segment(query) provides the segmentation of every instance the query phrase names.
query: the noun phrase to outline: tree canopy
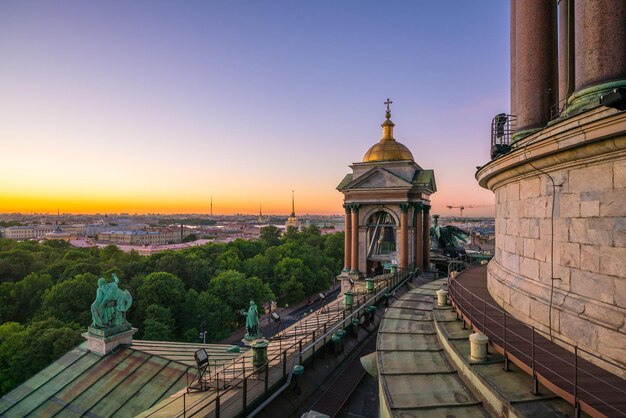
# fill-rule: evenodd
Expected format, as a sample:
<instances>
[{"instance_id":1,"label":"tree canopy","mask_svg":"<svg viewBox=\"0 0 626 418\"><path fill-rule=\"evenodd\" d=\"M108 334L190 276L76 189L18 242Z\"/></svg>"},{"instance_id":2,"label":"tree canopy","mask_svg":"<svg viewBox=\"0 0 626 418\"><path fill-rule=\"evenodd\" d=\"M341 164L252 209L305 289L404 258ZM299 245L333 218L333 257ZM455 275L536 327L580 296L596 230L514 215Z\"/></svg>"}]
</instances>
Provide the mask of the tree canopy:
<instances>
[{"instance_id":1,"label":"tree canopy","mask_svg":"<svg viewBox=\"0 0 626 418\"><path fill-rule=\"evenodd\" d=\"M126 253L112 245L102 248L74 248L64 241L22 242L0 239L0 396L82 341L81 334L91 322L90 306L95 300L98 276L111 281L111 273L115 272L121 279L120 288L129 290L134 300L127 319L139 330L134 338L198 342L199 332L206 331L206 341L218 341L229 336L246 321L238 312L249 306L250 300L254 300L262 313L264 303L275 300L280 304L293 304L330 286L333 274L339 274L343 257L343 233L321 235L318 227L308 227L301 231L291 228L282 237L279 228L269 226L261 229L260 238L255 241L238 240L228 243L212 243L176 251L166 251L147 256L132 252Z\"/></svg>"}]
</instances>

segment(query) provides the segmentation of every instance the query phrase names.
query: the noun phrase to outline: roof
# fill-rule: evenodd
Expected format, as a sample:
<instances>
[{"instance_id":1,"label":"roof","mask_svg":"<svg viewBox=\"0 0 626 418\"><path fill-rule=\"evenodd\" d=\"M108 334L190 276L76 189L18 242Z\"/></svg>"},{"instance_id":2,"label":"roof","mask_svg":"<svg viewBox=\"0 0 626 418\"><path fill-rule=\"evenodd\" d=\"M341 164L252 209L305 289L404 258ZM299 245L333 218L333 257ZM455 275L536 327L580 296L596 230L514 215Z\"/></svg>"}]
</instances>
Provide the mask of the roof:
<instances>
[{"instance_id":1,"label":"roof","mask_svg":"<svg viewBox=\"0 0 626 418\"><path fill-rule=\"evenodd\" d=\"M438 342L433 323L433 302L435 298L435 291L445 284L447 279L441 279L423 285L406 293L385 311L383 319L380 324L377 340L377 354L379 377L383 391L380 396L380 401L393 416L485 416L485 412L480 403L469 390L446 359Z\"/></svg>"},{"instance_id":2,"label":"roof","mask_svg":"<svg viewBox=\"0 0 626 418\"><path fill-rule=\"evenodd\" d=\"M351 173L346 175L337 187L337 190L341 190L347 185L351 182L352 182L353 174L352 175Z\"/></svg>"},{"instance_id":3,"label":"roof","mask_svg":"<svg viewBox=\"0 0 626 418\"><path fill-rule=\"evenodd\" d=\"M422 187L432 191L433 193L437 191L434 174L434 170L429 169L427 170L421 170L416 172L412 182L414 185Z\"/></svg>"},{"instance_id":4,"label":"roof","mask_svg":"<svg viewBox=\"0 0 626 418\"><path fill-rule=\"evenodd\" d=\"M235 346L229 345L142 341L138 340L130 346L122 346L114 353L102 356L89 351L86 342L73 349L6 395L0 398L0 417L20 417L30 414L37 416L51 416L55 414L97 417L117 416L122 417L135 416L187 386L188 382L194 378L196 369L192 354L198 349L204 347L209 354L209 358L223 364L238 356L239 352L227 352Z\"/></svg>"}]
</instances>

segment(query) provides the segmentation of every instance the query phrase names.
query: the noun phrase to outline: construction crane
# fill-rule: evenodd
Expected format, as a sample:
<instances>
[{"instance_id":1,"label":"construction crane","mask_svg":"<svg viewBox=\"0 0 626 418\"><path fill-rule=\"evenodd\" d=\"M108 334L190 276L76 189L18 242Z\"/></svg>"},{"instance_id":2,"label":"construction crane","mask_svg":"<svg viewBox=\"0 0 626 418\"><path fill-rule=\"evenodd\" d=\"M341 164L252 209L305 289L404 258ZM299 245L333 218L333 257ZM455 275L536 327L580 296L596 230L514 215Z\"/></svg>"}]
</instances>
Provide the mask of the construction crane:
<instances>
[{"instance_id":1,"label":"construction crane","mask_svg":"<svg viewBox=\"0 0 626 418\"><path fill-rule=\"evenodd\" d=\"M457 209L457 207L460 211L460 216L462 219L463 215L463 211L465 208L465 206L455 206L447 205L449 206L445 206L449 209ZM468 206L468 208L472 208L472 206Z\"/></svg>"},{"instance_id":2,"label":"construction crane","mask_svg":"<svg viewBox=\"0 0 626 418\"><path fill-rule=\"evenodd\" d=\"M482 205L464 206L466 205L457 206L447 205L446 207L449 209L459 209L460 211L460 218L462 218L464 209L469 208L473 208L490 207L494 205Z\"/></svg>"}]
</instances>

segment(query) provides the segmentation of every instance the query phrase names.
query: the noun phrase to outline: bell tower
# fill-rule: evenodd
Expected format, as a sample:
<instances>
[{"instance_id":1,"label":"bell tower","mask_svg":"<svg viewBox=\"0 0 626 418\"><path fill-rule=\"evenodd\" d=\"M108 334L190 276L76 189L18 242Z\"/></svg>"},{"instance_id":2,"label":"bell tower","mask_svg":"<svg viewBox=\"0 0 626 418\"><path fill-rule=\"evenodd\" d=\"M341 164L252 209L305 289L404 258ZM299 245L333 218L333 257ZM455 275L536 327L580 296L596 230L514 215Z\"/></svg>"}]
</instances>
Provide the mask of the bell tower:
<instances>
[{"instance_id":1,"label":"bell tower","mask_svg":"<svg viewBox=\"0 0 626 418\"><path fill-rule=\"evenodd\" d=\"M351 164L352 173L346 175L337 188L344 196L345 220L345 249L344 268L340 277L344 279L350 277L354 279L375 276L392 266L403 268L427 268L429 263L430 195L436 191L434 171L422 169L415 161L409 149L394 138L394 124L391 119L391 100L387 99L386 104L385 120L382 124L382 138L367 151L362 161Z\"/></svg>"}]
</instances>

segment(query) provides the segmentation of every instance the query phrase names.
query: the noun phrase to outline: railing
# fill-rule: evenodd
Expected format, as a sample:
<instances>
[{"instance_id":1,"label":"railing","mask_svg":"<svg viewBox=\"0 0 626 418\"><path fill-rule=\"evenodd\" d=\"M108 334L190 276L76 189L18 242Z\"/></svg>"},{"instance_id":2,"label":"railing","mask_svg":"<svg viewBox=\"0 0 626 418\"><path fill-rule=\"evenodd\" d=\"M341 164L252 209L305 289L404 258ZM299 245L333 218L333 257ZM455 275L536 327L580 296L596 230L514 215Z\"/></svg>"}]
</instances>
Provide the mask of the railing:
<instances>
[{"instance_id":1,"label":"railing","mask_svg":"<svg viewBox=\"0 0 626 418\"><path fill-rule=\"evenodd\" d=\"M494 159L509 152L513 134L515 131L515 126L516 116L503 113L494 116L491 125L491 158Z\"/></svg>"},{"instance_id":2,"label":"railing","mask_svg":"<svg viewBox=\"0 0 626 418\"><path fill-rule=\"evenodd\" d=\"M533 394L538 394L538 386L539 380L547 387L575 406L575 417L580 417L580 408L595 416L626 416L626 411L617 408L606 400L606 393L612 393L616 402L623 403L626 398L626 385L624 380L613 375L581 357L581 353L614 370L620 370L624 374L626 368L602 358L579 347L553 336L552 340L558 340L561 345L552 342L548 334L521 322L496 305L478 296L464 286L456 279L448 279L448 290L453 306L464 321L468 322L473 329L486 335L497 351L504 355L505 359L504 367L506 371L511 360L533 377ZM614 382L607 381L607 377L615 377ZM607 375L598 376L599 369ZM584 379L585 385L580 384Z\"/></svg>"},{"instance_id":3,"label":"railing","mask_svg":"<svg viewBox=\"0 0 626 418\"><path fill-rule=\"evenodd\" d=\"M314 362L316 352L324 348L335 331L350 324L352 319L362 315L365 308L380 301L382 296L404 282L409 275L410 269L399 269L387 279L376 281L373 294L365 291L353 291L353 306L341 309L327 309L322 313L328 316L320 323L321 309L316 314L307 316L297 324L285 330L286 336L274 339L268 348L268 362L256 370L246 361L252 358L245 354L235 359L230 363L210 373L207 380L211 390L197 400L198 394L190 395L186 392L169 400L146 416L163 414L165 408L177 402L182 402L182 407L179 412L171 415L177 417L198 416L219 418L240 416L261 399L267 399L276 386L283 380L288 384L291 380L294 365L309 361ZM270 351L275 348L278 342L278 354L270 355ZM242 389L240 394L234 389Z\"/></svg>"}]
</instances>

